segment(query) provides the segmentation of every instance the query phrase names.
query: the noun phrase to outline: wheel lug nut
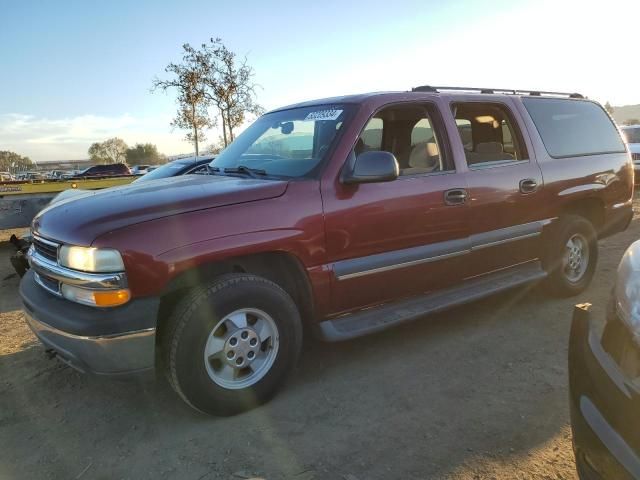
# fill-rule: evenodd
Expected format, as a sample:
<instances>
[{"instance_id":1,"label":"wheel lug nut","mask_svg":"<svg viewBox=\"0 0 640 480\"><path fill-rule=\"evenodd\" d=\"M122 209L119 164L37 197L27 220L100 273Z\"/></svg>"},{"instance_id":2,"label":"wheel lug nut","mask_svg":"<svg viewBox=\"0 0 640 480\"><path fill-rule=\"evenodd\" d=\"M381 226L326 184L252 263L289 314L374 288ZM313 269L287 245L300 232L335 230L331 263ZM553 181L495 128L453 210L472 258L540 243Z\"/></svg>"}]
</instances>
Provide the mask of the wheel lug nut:
<instances>
[{"instance_id":1,"label":"wheel lug nut","mask_svg":"<svg viewBox=\"0 0 640 480\"><path fill-rule=\"evenodd\" d=\"M232 337L229 342L229 343L231 346L235 346L237 343L237 339L234 337Z\"/></svg>"},{"instance_id":2,"label":"wheel lug nut","mask_svg":"<svg viewBox=\"0 0 640 480\"><path fill-rule=\"evenodd\" d=\"M238 357L236 360L236 364L238 365L242 365L243 361L244 361L243 357Z\"/></svg>"},{"instance_id":3,"label":"wheel lug nut","mask_svg":"<svg viewBox=\"0 0 640 480\"><path fill-rule=\"evenodd\" d=\"M247 331L243 331L241 334L241 338L246 340L247 339L249 335Z\"/></svg>"},{"instance_id":4,"label":"wheel lug nut","mask_svg":"<svg viewBox=\"0 0 640 480\"><path fill-rule=\"evenodd\" d=\"M235 353L232 349L231 351L228 351L226 355L228 359L232 359L235 355Z\"/></svg>"},{"instance_id":5,"label":"wheel lug nut","mask_svg":"<svg viewBox=\"0 0 640 480\"><path fill-rule=\"evenodd\" d=\"M257 338L252 338L249 343L250 343L250 346L256 346L258 342Z\"/></svg>"},{"instance_id":6,"label":"wheel lug nut","mask_svg":"<svg viewBox=\"0 0 640 480\"><path fill-rule=\"evenodd\" d=\"M253 359L255 357L255 353L252 351L250 351L247 355L247 356L249 359Z\"/></svg>"}]
</instances>

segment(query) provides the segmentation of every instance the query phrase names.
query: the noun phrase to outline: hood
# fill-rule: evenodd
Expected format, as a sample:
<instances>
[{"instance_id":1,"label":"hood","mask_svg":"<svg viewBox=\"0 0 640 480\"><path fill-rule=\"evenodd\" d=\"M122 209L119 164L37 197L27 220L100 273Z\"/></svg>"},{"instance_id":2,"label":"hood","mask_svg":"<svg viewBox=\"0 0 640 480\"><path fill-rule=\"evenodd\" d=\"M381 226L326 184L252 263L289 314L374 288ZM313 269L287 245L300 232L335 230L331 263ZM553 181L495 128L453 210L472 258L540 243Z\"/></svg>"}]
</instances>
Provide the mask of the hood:
<instances>
[{"instance_id":1,"label":"hood","mask_svg":"<svg viewBox=\"0 0 640 480\"><path fill-rule=\"evenodd\" d=\"M32 225L33 231L44 237L65 243L81 245L89 245L100 235L129 225L187 212L278 197L286 191L288 182L279 180L248 179L229 176L203 175L185 175L116 187L90 192L64 199L47 207L35 217Z\"/></svg>"}]
</instances>

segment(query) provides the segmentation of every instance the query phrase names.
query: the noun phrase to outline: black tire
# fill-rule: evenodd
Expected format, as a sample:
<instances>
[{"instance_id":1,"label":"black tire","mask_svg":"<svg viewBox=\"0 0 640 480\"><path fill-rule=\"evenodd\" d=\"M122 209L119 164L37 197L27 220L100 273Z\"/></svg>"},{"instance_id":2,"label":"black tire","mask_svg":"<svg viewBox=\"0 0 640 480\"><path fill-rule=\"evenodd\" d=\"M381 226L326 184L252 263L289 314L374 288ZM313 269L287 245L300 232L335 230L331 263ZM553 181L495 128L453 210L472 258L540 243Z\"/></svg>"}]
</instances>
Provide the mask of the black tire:
<instances>
[{"instance_id":1,"label":"black tire","mask_svg":"<svg viewBox=\"0 0 640 480\"><path fill-rule=\"evenodd\" d=\"M598 251L597 234L591 222L581 216L575 215L567 215L560 218L557 226L551 234L545 247L546 254L545 259L545 268L549 275L545 281L544 286L549 294L559 297L569 297L577 295L586 289L592 280L596 268L598 257ZM585 271L579 278L571 279L564 266L563 257L567 249L567 242L576 235L584 239L588 248L588 259Z\"/></svg>"},{"instance_id":2,"label":"black tire","mask_svg":"<svg viewBox=\"0 0 640 480\"><path fill-rule=\"evenodd\" d=\"M275 283L258 276L246 274L229 274L218 278L205 287L194 289L182 298L170 315L162 341L163 364L170 384L186 403L202 412L215 415L233 415L253 408L271 399L296 366L302 346L302 325L298 309L289 295ZM255 308L267 313L277 326L278 347L275 359L265 375L250 387L238 389L225 388L216 383L208 373L204 360L206 342L219 321L231 313L243 308Z\"/></svg>"}]
</instances>

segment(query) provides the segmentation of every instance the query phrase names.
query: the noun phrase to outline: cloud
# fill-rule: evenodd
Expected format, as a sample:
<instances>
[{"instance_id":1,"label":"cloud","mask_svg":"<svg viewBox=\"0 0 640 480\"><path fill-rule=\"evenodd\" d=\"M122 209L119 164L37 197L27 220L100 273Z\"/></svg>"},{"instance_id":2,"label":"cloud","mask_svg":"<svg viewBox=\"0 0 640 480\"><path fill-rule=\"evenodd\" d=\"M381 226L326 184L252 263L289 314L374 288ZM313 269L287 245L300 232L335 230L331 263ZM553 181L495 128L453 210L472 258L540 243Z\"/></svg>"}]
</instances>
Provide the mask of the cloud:
<instances>
[{"instance_id":1,"label":"cloud","mask_svg":"<svg viewBox=\"0 0 640 480\"><path fill-rule=\"evenodd\" d=\"M178 153L187 153L192 151L192 146L183 141L184 132L171 130L169 126L171 118L168 114L151 117L133 116L127 113L117 116L84 115L65 118L48 118L16 113L0 114L0 150L10 150L29 157L36 161L61 160L74 160L87 158L87 151L91 143L101 141L116 136L121 138L130 145L149 142L157 145L160 151L170 155Z\"/></svg>"}]
</instances>

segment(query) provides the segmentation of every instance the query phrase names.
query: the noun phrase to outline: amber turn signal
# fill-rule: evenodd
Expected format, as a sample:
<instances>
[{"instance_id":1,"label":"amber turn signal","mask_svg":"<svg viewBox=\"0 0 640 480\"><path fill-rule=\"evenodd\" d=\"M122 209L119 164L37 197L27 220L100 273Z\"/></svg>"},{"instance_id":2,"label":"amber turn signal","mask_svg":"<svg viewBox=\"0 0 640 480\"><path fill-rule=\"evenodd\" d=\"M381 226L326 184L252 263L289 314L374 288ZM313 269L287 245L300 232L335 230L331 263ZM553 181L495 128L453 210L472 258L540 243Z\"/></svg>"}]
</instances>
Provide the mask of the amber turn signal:
<instances>
[{"instance_id":1,"label":"amber turn signal","mask_svg":"<svg viewBox=\"0 0 640 480\"><path fill-rule=\"evenodd\" d=\"M109 307L121 305L128 302L131 297L129 289L121 289L123 290L100 291L93 291L95 305L101 307Z\"/></svg>"}]
</instances>

